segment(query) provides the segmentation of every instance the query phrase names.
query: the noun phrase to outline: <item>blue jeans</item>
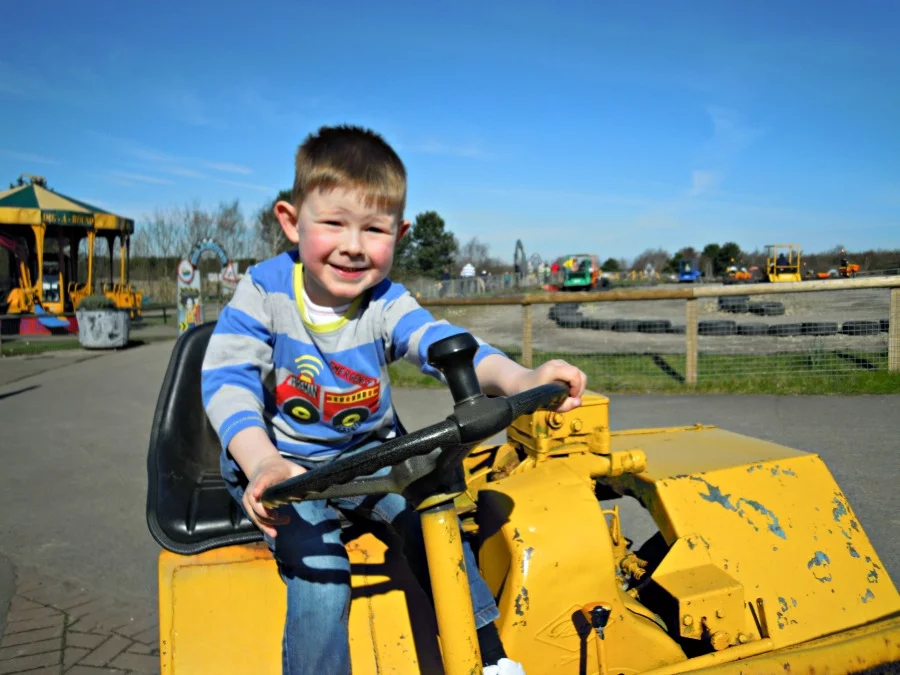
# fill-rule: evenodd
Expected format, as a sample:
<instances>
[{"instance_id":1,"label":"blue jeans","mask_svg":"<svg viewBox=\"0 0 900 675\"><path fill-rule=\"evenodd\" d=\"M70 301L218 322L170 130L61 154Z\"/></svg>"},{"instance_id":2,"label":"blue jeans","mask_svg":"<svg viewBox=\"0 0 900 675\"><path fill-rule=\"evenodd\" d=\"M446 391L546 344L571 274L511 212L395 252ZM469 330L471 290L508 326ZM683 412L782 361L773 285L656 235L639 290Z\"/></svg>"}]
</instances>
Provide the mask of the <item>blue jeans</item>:
<instances>
[{"instance_id":1,"label":"blue jeans","mask_svg":"<svg viewBox=\"0 0 900 675\"><path fill-rule=\"evenodd\" d=\"M400 495L392 493L326 500L295 502L283 508L290 514L290 522L277 528L278 537L265 539L277 562L281 576L287 586L287 611L282 647L283 671L285 675L329 674L342 675L351 673L348 632L350 601L350 564L341 536L341 527L338 510L351 513L391 526L403 542L407 560L426 592L431 590L424 558L424 546L419 513ZM464 557L477 629L492 622L500 616L493 595L480 575L471 545L463 539ZM223 452L221 465L223 477L233 498L241 505L246 479Z\"/></svg>"}]
</instances>

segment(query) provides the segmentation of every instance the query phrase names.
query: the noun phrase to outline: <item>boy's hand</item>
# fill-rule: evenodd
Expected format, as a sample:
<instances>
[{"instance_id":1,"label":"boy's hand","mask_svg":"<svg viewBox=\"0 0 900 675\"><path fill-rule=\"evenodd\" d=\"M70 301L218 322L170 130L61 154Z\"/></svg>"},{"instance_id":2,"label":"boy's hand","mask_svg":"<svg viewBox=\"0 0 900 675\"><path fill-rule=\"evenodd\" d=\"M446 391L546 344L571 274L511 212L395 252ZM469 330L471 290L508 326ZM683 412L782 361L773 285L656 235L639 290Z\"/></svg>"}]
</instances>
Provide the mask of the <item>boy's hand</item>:
<instances>
[{"instance_id":1,"label":"boy's hand","mask_svg":"<svg viewBox=\"0 0 900 675\"><path fill-rule=\"evenodd\" d=\"M569 384L569 395L557 409L558 412L565 412L581 406L581 397L586 387L587 378L585 373L578 368L562 360L551 360L532 370L524 370L517 383L518 393L538 386L556 381L561 381Z\"/></svg>"},{"instance_id":2,"label":"boy's hand","mask_svg":"<svg viewBox=\"0 0 900 675\"><path fill-rule=\"evenodd\" d=\"M276 525L283 525L290 521L287 514L265 508L261 500L263 492L270 486L306 472L305 468L278 455L266 458L258 464L250 478L242 499L244 508L256 526L265 534L273 538L277 536Z\"/></svg>"}]
</instances>

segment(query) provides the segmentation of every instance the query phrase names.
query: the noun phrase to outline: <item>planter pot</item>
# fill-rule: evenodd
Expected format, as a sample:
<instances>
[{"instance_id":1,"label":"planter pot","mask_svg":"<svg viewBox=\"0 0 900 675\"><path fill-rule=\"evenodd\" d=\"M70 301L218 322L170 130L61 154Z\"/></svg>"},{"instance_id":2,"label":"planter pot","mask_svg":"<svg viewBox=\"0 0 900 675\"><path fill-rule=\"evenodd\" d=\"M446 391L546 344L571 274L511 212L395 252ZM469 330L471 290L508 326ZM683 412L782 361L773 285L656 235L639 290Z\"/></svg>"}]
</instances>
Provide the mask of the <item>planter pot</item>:
<instances>
[{"instance_id":1,"label":"planter pot","mask_svg":"<svg viewBox=\"0 0 900 675\"><path fill-rule=\"evenodd\" d=\"M105 349L125 347L129 341L130 318L128 310L110 309L103 309L99 310L76 310L79 340L82 347L87 348Z\"/></svg>"}]
</instances>

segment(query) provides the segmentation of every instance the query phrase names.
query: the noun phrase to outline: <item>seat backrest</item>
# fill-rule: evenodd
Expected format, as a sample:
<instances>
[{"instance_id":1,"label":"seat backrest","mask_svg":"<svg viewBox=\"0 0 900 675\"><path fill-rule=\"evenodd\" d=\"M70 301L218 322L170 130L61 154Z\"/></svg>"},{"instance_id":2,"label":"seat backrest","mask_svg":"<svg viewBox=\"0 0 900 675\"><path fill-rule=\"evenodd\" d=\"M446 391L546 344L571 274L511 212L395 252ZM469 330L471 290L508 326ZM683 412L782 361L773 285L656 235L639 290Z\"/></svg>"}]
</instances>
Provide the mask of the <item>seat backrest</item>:
<instances>
[{"instance_id":1,"label":"seat backrest","mask_svg":"<svg viewBox=\"0 0 900 675\"><path fill-rule=\"evenodd\" d=\"M192 329L181 335L175 344L162 385L153 420L148 455L147 521L152 536L163 547L176 553L191 554L222 546L261 540L262 534L247 518L228 492L220 472L221 445L217 435L209 422L202 403L201 386L202 359L216 322L209 322Z\"/></svg>"}]
</instances>

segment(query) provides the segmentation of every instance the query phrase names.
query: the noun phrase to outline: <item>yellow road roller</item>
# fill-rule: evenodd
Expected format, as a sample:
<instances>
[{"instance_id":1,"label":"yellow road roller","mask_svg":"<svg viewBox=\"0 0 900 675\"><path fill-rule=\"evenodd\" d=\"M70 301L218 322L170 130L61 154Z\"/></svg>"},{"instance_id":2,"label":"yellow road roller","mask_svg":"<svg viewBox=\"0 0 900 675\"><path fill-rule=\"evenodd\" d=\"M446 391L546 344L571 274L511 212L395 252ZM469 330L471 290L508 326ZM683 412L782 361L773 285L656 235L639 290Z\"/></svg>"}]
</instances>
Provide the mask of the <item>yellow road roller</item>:
<instances>
[{"instance_id":1,"label":"yellow road roller","mask_svg":"<svg viewBox=\"0 0 900 675\"><path fill-rule=\"evenodd\" d=\"M460 538L469 538L501 612L496 624L507 653L531 675L592 675L702 673L855 673L900 660L900 597L850 504L819 456L706 425L610 432L608 398L590 393L579 408L563 414L553 411L566 394L564 385L550 384L509 398L482 396L471 362L476 344L468 334L449 338L439 364L456 402L445 421L388 441L376 449L342 457L267 490L263 499L270 507L300 500L395 492L405 495L421 515L431 587L428 594L416 583L392 531L348 521L343 537L351 563L350 647L354 673L444 673L456 675L482 672ZM220 444L203 411L199 371L213 324L206 324L182 335L175 346L158 400L148 458L148 525L163 549L159 557L160 660L163 675L280 673L286 592L263 538L230 497L219 473ZM654 520L659 532L636 550L620 516L617 497L634 496ZM508 440L499 446L482 444L504 428Z\"/></svg>"}]
</instances>

